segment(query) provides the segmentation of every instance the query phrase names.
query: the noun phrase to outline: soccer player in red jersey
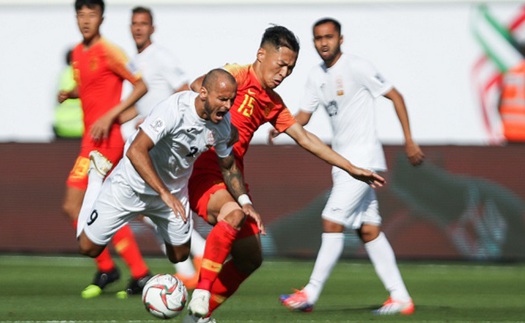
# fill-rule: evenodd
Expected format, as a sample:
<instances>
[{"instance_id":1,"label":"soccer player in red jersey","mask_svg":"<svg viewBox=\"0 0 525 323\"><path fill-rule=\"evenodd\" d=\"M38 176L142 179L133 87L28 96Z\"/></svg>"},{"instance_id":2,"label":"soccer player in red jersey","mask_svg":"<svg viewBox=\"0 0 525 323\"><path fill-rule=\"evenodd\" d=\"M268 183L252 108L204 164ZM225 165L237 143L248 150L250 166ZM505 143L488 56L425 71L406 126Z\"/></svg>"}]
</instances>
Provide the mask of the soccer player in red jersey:
<instances>
[{"instance_id":1,"label":"soccer player in red jersey","mask_svg":"<svg viewBox=\"0 0 525 323\"><path fill-rule=\"evenodd\" d=\"M127 59L123 52L100 35L100 31L105 6L103 0L76 0L75 7L78 26L84 40L73 49L72 62L77 87L70 91L61 91L58 96L59 103L70 98L80 98L83 107L85 132L82 139L80 152L67 180L63 209L76 226L82 203L91 206L100 188L89 188L88 183L88 169L93 168L103 178L122 157L124 145L117 116L131 106L147 92L147 87L138 74L132 72L126 67ZM139 294L150 275L148 268L143 259L131 229L127 225L114 236L113 243L116 250L125 261L130 268L132 278L127 288L128 294ZM119 279L120 274L107 248L96 260L98 270L92 283L82 293L83 299L99 296L106 285ZM126 99L121 101L123 80L129 80L134 86L133 90Z\"/></svg>"},{"instance_id":2,"label":"soccer player in red jersey","mask_svg":"<svg viewBox=\"0 0 525 323\"><path fill-rule=\"evenodd\" d=\"M262 253L259 234L266 234L259 213L245 214L241 207L251 201L247 194L235 200L227 190L216 161L217 155L211 150L200 156L195 164L189 187L190 203L193 210L214 226L208 235L198 284L188 306L190 314L184 322L212 322L211 313L236 291L242 282L262 264ZM353 177L366 182L375 188L383 185L384 179L375 173L355 166L331 149L318 138L297 123L279 95L273 90L293 72L299 51L299 44L294 34L283 26L272 26L265 31L254 63L246 66L228 65L224 67L234 76L238 84L237 96L230 111L232 124L238 129L238 140L233 147L238 167L243 170L243 159L254 133L262 124L269 122L280 132L285 132L290 136L303 148L325 161L346 171ZM202 77L192 83L191 89L199 89ZM231 259L226 261L229 254Z\"/></svg>"}]
</instances>

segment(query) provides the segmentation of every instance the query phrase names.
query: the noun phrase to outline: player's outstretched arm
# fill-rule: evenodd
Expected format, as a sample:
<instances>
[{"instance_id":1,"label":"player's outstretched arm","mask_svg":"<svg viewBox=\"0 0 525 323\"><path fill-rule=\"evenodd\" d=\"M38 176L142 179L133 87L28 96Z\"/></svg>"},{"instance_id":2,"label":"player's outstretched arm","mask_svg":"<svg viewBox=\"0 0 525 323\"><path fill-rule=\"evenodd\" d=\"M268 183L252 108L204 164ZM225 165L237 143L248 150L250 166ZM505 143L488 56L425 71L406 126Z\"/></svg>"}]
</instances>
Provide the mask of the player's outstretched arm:
<instances>
[{"instance_id":1,"label":"player's outstretched arm","mask_svg":"<svg viewBox=\"0 0 525 323\"><path fill-rule=\"evenodd\" d=\"M311 119L312 113L300 110L294 117L297 123L303 126L304 126L309 123L310 119ZM273 143L273 139L277 137L280 133L280 132L273 128L269 131L268 142L271 146Z\"/></svg>"},{"instance_id":2,"label":"player's outstretched arm","mask_svg":"<svg viewBox=\"0 0 525 323\"><path fill-rule=\"evenodd\" d=\"M344 170L353 177L366 183L375 188L382 187L385 183L385 179L372 171L358 167L353 164L333 150L319 139L318 137L304 129L300 124L296 123L290 127L285 132L291 137L303 148L331 165L336 166Z\"/></svg>"},{"instance_id":3,"label":"player's outstretched arm","mask_svg":"<svg viewBox=\"0 0 525 323\"><path fill-rule=\"evenodd\" d=\"M264 236L266 234L264 226L262 222L260 214L255 210L247 194L243 177L241 171L236 165L233 151L230 155L224 158L219 158L219 164L223 175L224 181L230 193L242 208L244 213L255 220L259 229Z\"/></svg>"}]
</instances>

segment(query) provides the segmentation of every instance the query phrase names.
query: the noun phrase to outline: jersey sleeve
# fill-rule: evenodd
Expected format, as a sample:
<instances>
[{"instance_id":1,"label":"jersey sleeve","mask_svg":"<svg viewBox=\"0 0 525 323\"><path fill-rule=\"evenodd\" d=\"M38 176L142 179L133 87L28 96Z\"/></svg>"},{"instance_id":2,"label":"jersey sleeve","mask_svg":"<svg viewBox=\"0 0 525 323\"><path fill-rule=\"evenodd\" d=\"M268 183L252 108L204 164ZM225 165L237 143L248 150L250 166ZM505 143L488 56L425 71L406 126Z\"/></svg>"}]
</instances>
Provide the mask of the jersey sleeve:
<instances>
[{"instance_id":1,"label":"jersey sleeve","mask_svg":"<svg viewBox=\"0 0 525 323\"><path fill-rule=\"evenodd\" d=\"M185 84L189 82L188 77L184 71L181 67L181 63L177 58L172 55L169 58L166 54L163 57L163 63L164 67L162 71L164 79L167 81L170 86L174 91L178 89Z\"/></svg>"},{"instance_id":2,"label":"jersey sleeve","mask_svg":"<svg viewBox=\"0 0 525 323\"><path fill-rule=\"evenodd\" d=\"M277 131L282 132L283 132L293 125L296 121L294 117L288 109L283 103L283 106L281 110L276 116L274 119L270 121L270 122L274 127Z\"/></svg>"},{"instance_id":3,"label":"jersey sleeve","mask_svg":"<svg viewBox=\"0 0 525 323\"><path fill-rule=\"evenodd\" d=\"M248 76L249 70L248 65L231 64L227 64L222 68L224 69L230 73L235 78L238 85L239 86L245 82Z\"/></svg>"},{"instance_id":4,"label":"jersey sleeve","mask_svg":"<svg viewBox=\"0 0 525 323\"><path fill-rule=\"evenodd\" d=\"M177 120L179 119L177 115L179 110L170 108L172 100L172 97L169 98L162 101L152 109L150 113L139 127L155 144L168 134L176 125Z\"/></svg>"},{"instance_id":5,"label":"jersey sleeve","mask_svg":"<svg viewBox=\"0 0 525 323\"><path fill-rule=\"evenodd\" d=\"M125 53L118 47L113 45L106 42L105 45L108 64L109 69L114 73L133 84L142 77L138 71L132 71L128 66L129 61Z\"/></svg>"},{"instance_id":6,"label":"jersey sleeve","mask_svg":"<svg viewBox=\"0 0 525 323\"><path fill-rule=\"evenodd\" d=\"M233 146L228 146L228 142L230 141L231 131L230 115L227 113L227 117L221 121L218 133L219 139L218 137L215 146L215 150L219 158L225 158L230 155L232 150Z\"/></svg>"},{"instance_id":7,"label":"jersey sleeve","mask_svg":"<svg viewBox=\"0 0 525 323\"><path fill-rule=\"evenodd\" d=\"M359 68L356 69L356 70L363 85L369 90L373 97L378 97L386 93L392 89L393 85L381 75L377 69L368 61L362 60Z\"/></svg>"},{"instance_id":8,"label":"jersey sleeve","mask_svg":"<svg viewBox=\"0 0 525 323\"><path fill-rule=\"evenodd\" d=\"M309 75L305 87L305 91L300 101L299 109L308 113L312 113L316 111L319 106L320 101L318 95L318 91L314 77L315 70L312 70Z\"/></svg>"}]
</instances>

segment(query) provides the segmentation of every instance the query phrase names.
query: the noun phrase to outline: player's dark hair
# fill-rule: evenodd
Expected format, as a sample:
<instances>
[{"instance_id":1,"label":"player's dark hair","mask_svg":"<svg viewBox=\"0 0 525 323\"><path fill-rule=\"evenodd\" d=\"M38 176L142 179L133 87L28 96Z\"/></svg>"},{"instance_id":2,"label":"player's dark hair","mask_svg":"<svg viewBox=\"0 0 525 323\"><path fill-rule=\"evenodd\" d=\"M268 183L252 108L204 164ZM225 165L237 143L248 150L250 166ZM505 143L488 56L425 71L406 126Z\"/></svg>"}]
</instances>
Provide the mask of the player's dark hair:
<instances>
[{"instance_id":1,"label":"player's dark hair","mask_svg":"<svg viewBox=\"0 0 525 323\"><path fill-rule=\"evenodd\" d=\"M83 7L85 6L89 8L89 9L93 9L97 6L100 6L101 10L101 13L104 14L105 6L104 1L102 0L76 0L75 3L75 10L78 11Z\"/></svg>"},{"instance_id":2,"label":"player's dark hair","mask_svg":"<svg viewBox=\"0 0 525 323\"><path fill-rule=\"evenodd\" d=\"M144 13L149 15L151 22L152 26L153 24L153 15L151 9L146 7L140 6L138 6L132 9L132 13L133 15L135 14Z\"/></svg>"},{"instance_id":3,"label":"player's dark hair","mask_svg":"<svg viewBox=\"0 0 525 323\"><path fill-rule=\"evenodd\" d=\"M324 24L329 23L333 24L335 28L339 35L341 35L341 24L336 20L332 18L323 18L314 23L313 28L314 29L319 26Z\"/></svg>"},{"instance_id":4,"label":"player's dark hair","mask_svg":"<svg viewBox=\"0 0 525 323\"><path fill-rule=\"evenodd\" d=\"M285 27L277 25L267 28L264 33L260 45L261 48L266 44L270 44L278 49L281 47L286 47L293 51L293 52L298 53L300 49L299 41L298 40L294 33Z\"/></svg>"},{"instance_id":5,"label":"player's dark hair","mask_svg":"<svg viewBox=\"0 0 525 323\"><path fill-rule=\"evenodd\" d=\"M235 78L227 71L221 68L215 68L217 69L213 69L206 74L201 85L205 88L209 90L213 89L214 86L220 76L225 76L229 82L236 86L237 86L237 84Z\"/></svg>"}]
</instances>

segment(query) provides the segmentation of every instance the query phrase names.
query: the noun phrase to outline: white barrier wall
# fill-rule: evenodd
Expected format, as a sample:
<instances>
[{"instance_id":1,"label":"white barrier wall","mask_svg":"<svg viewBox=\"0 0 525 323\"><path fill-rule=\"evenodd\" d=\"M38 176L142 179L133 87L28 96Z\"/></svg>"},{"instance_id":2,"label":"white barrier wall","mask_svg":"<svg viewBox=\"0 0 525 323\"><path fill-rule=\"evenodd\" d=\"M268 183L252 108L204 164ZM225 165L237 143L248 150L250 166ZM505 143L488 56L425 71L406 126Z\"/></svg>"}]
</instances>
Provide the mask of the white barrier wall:
<instances>
[{"instance_id":1,"label":"white barrier wall","mask_svg":"<svg viewBox=\"0 0 525 323\"><path fill-rule=\"evenodd\" d=\"M408 106L414 138L422 144L484 145L490 142L478 99L472 88L471 75L474 63L483 55L471 32L470 23L476 2L353 2L316 3L305 1L300 3L240 4L233 2L221 5L187 2L143 1L154 10L156 30L154 40L171 49L185 65L189 76L196 77L212 68L228 63L252 63L264 29L272 23L283 25L295 32L300 39L302 47L295 71L278 89L292 111L296 111L308 70L319 61L312 44L311 27L313 22L322 17L331 16L341 21L345 38L343 50L369 58L387 78L391 80L404 96ZM52 141L51 125L59 71L64 65L64 52L81 39L76 24L73 1L56 1L40 5L38 1L9 3L0 1L0 40L2 45L0 65L0 141ZM139 2L129 5L117 0L106 2L105 20L102 29L103 35L120 46L131 56L135 52L129 30L131 8ZM378 109L379 137L386 143L402 143L402 136L394 111L389 102L381 100ZM488 3L489 9L502 24L506 24L521 11L521 3L513 0ZM313 121L308 128L327 141L331 140L326 115ZM263 143L266 139L267 127L257 132L254 143ZM278 143L290 143L282 135Z\"/></svg>"}]
</instances>

